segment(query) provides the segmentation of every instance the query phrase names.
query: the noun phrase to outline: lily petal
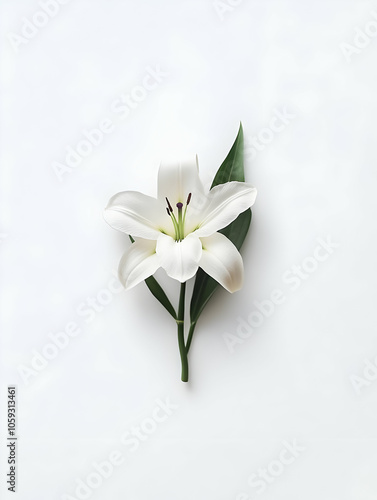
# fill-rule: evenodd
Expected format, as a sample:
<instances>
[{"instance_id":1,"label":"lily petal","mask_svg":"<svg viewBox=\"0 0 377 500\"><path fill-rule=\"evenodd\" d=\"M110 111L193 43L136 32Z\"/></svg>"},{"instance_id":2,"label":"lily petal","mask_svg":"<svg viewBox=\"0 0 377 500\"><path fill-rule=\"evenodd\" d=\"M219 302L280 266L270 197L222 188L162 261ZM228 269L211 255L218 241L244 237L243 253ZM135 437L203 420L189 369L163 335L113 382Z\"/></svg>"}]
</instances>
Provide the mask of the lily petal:
<instances>
[{"instance_id":1,"label":"lily petal","mask_svg":"<svg viewBox=\"0 0 377 500\"><path fill-rule=\"evenodd\" d=\"M143 239L137 239L127 250L123 255L118 268L118 275L121 282L126 289L130 289L139 283L155 273L160 266L158 257L156 253L156 241L154 241Z\"/></svg>"},{"instance_id":2,"label":"lily petal","mask_svg":"<svg viewBox=\"0 0 377 500\"><path fill-rule=\"evenodd\" d=\"M243 261L241 256L234 244L226 237L220 233L215 233L208 237L200 238L203 246L202 256L199 262L199 266L227 290L232 293L240 289L243 283Z\"/></svg>"},{"instance_id":3,"label":"lily petal","mask_svg":"<svg viewBox=\"0 0 377 500\"><path fill-rule=\"evenodd\" d=\"M202 245L200 239L193 234L189 235L181 241L176 241L168 235L161 234L157 241L156 252L160 260L161 266L171 278L175 279L183 283L195 275L198 269L198 265L202 252Z\"/></svg>"},{"instance_id":4,"label":"lily petal","mask_svg":"<svg viewBox=\"0 0 377 500\"><path fill-rule=\"evenodd\" d=\"M158 175L158 199L166 204L165 200L166 196L174 207L178 202L185 204L189 193L192 193L193 198L204 197L204 189L198 173L198 164L197 157L194 158L187 159L180 161L166 161L161 163Z\"/></svg>"},{"instance_id":5,"label":"lily petal","mask_svg":"<svg viewBox=\"0 0 377 500\"><path fill-rule=\"evenodd\" d=\"M220 229L225 227L238 217L238 215L254 204L257 194L257 190L252 185L242 182L231 181L214 187L209 193L207 197L208 198L207 205L202 214L201 221L198 228L195 232L196 236L203 237L209 236Z\"/></svg>"},{"instance_id":6,"label":"lily petal","mask_svg":"<svg viewBox=\"0 0 377 500\"><path fill-rule=\"evenodd\" d=\"M104 212L104 217L107 223L115 229L122 231L135 237L157 240L158 235L160 234L159 229L164 226L169 218L163 205L156 199L134 191L119 192L111 198Z\"/></svg>"}]
</instances>

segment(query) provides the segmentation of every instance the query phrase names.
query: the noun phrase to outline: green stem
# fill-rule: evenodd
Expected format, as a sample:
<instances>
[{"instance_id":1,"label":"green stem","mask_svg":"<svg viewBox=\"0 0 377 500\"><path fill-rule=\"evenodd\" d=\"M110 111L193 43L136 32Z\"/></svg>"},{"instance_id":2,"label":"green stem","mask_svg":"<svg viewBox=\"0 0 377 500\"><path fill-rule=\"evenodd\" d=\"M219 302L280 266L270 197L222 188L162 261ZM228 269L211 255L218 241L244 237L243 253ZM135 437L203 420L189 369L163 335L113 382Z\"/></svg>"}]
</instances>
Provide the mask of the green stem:
<instances>
[{"instance_id":1,"label":"green stem","mask_svg":"<svg viewBox=\"0 0 377 500\"><path fill-rule=\"evenodd\" d=\"M190 327L187 341L186 346L186 350L187 354L188 354L190 347L193 335L196 325L196 321L192 323L191 323Z\"/></svg>"},{"instance_id":2,"label":"green stem","mask_svg":"<svg viewBox=\"0 0 377 500\"><path fill-rule=\"evenodd\" d=\"M185 345L184 332L184 321L185 299L186 283L181 283L179 303L178 312L177 324L178 328L178 341L181 360L181 364L182 370L181 375L181 379L184 383L188 381L188 367L187 350Z\"/></svg>"}]
</instances>

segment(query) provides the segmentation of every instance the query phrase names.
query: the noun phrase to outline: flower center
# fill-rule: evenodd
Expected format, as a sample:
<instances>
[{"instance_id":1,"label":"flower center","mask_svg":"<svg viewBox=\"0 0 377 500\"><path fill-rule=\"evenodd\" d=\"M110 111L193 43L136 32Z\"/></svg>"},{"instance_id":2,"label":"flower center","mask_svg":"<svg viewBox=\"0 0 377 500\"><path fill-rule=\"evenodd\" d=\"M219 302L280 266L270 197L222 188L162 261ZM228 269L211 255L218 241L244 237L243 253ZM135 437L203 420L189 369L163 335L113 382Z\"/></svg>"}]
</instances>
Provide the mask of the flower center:
<instances>
[{"instance_id":1,"label":"flower center","mask_svg":"<svg viewBox=\"0 0 377 500\"><path fill-rule=\"evenodd\" d=\"M182 202L177 202L176 206L178 210L177 218L175 215L172 207L167 197L166 199L167 205L166 209L168 214L171 218L174 227L175 235L175 241L181 241L184 239L185 235L184 229L186 216L187 208L190 202L192 194L189 192L184 210L183 211L183 206L184 206Z\"/></svg>"}]
</instances>

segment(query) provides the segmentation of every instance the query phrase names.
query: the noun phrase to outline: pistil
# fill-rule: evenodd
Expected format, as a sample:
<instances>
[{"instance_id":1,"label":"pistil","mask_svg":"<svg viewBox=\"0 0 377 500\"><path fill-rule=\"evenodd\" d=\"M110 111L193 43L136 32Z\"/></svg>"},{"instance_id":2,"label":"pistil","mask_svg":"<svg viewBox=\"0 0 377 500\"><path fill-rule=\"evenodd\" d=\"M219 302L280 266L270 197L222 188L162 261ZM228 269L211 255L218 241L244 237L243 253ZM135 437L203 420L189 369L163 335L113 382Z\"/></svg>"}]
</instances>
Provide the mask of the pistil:
<instances>
[{"instance_id":1,"label":"pistil","mask_svg":"<svg viewBox=\"0 0 377 500\"><path fill-rule=\"evenodd\" d=\"M182 212L183 204L180 202L179 201L176 205L176 206L178 209L178 233L179 241L182 241L184 237L184 230L183 223Z\"/></svg>"}]
</instances>

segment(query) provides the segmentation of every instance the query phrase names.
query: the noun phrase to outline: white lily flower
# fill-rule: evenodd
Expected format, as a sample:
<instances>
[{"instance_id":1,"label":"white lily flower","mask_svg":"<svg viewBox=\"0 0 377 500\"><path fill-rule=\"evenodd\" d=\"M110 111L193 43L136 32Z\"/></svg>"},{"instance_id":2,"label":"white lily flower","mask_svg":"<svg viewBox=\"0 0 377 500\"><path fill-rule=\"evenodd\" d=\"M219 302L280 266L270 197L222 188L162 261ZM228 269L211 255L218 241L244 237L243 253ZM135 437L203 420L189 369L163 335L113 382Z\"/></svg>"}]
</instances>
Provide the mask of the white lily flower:
<instances>
[{"instance_id":1,"label":"white lily flower","mask_svg":"<svg viewBox=\"0 0 377 500\"><path fill-rule=\"evenodd\" d=\"M253 205L258 191L250 184L232 181L216 186L206 193L199 177L197 159L186 161L161 163L158 175L158 199L133 191L121 192L112 197L104 212L104 217L108 224L116 229L131 235L136 240L124 254L119 265L119 278L125 288L129 289L155 273L161 266L169 276L183 283L194 276L200 267L230 292L235 292L243 286L243 262L240 253L229 239L217 231L227 226L241 213Z\"/></svg>"}]
</instances>

